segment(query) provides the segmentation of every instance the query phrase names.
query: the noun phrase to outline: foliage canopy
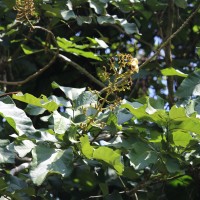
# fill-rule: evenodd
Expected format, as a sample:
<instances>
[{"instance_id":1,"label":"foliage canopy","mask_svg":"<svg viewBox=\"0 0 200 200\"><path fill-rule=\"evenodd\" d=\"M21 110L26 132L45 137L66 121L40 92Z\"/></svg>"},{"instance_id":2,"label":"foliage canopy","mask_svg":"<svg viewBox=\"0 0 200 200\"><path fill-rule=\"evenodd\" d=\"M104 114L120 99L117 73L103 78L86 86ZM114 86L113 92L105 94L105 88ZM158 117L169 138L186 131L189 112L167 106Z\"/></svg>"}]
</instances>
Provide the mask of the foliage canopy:
<instances>
[{"instance_id":1,"label":"foliage canopy","mask_svg":"<svg viewBox=\"0 0 200 200\"><path fill-rule=\"evenodd\" d=\"M0 0L0 82L1 86L0 101L0 196L9 199L23 200L36 199L131 199L141 200L152 199L199 199L200 169L199 165L200 143L200 91L199 46L200 20L200 4L193 0L123 0L119 1L97 0L65 0L18 0L14 1Z\"/></svg>"}]
</instances>

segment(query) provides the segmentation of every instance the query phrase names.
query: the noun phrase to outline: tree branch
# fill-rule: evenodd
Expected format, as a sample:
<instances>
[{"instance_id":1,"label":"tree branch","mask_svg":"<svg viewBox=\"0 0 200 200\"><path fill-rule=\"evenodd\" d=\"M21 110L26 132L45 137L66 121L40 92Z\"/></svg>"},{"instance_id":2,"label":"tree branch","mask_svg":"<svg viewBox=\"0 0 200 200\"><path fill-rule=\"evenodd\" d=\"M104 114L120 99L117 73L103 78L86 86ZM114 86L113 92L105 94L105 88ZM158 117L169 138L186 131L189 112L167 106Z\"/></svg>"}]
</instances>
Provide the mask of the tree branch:
<instances>
[{"instance_id":1,"label":"tree branch","mask_svg":"<svg viewBox=\"0 0 200 200\"><path fill-rule=\"evenodd\" d=\"M10 174L13 176L17 173L18 173L23 170L29 168L31 164L30 162L26 162L28 163L23 163L20 165L10 170Z\"/></svg>"},{"instance_id":2,"label":"tree branch","mask_svg":"<svg viewBox=\"0 0 200 200\"><path fill-rule=\"evenodd\" d=\"M173 25L174 11L174 0L170 0L168 1L167 20L167 27L165 33L166 31L166 38L169 38L172 34ZM174 104L174 89L173 91L174 85L174 78L173 76L169 76L168 78L167 76L167 81L168 95L169 105L171 108ZM172 61L171 43L171 40L170 40L165 47L165 55L166 67L171 67Z\"/></svg>"},{"instance_id":3,"label":"tree branch","mask_svg":"<svg viewBox=\"0 0 200 200\"><path fill-rule=\"evenodd\" d=\"M59 47L57 43L56 39L53 33L49 30L45 28L38 26L34 26L31 28L35 29L39 29L44 31L51 35L52 38L54 43L55 43L56 49L56 53L55 51L54 55L47 65L46 65L42 68L33 74L29 76L25 79L21 81L11 81L13 82L8 81L4 81L0 80L0 83L8 85L19 85L19 86L23 85L39 76L40 75L50 67L54 62L58 56L59 52Z\"/></svg>"},{"instance_id":4,"label":"tree branch","mask_svg":"<svg viewBox=\"0 0 200 200\"><path fill-rule=\"evenodd\" d=\"M199 5L197 7L185 21L179 28L164 41L156 51L153 56L152 56L143 63L140 65L139 69L143 68L146 65L152 61L160 52L173 38L177 36L177 35L189 22L195 15L199 11L200 7L200 2ZM119 85L128 80L127 79L125 76L125 78L117 82L117 85ZM101 94L105 92L107 88L103 88L99 93Z\"/></svg>"},{"instance_id":5,"label":"tree branch","mask_svg":"<svg viewBox=\"0 0 200 200\"><path fill-rule=\"evenodd\" d=\"M75 68L80 72L84 74L86 76L91 80L102 88L106 87L102 82L97 79L85 69L78 64L72 61L72 60L65 56L61 54L57 54L59 55L57 56L63 60L68 63Z\"/></svg>"},{"instance_id":6,"label":"tree branch","mask_svg":"<svg viewBox=\"0 0 200 200\"><path fill-rule=\"evenodd\" d=\"M139 68L142 68L154 59L167 44L175 37L176 37L177 34L184 28L185 28L185 27L194 16L196 15L200 8L200 2L199 5L197 7L192 13L179 28L170 36L165 40L167 41L164 41L156 51L153 56L152 56L148 59L142 64L141 64Z\"/></svg>"}]
</instances>

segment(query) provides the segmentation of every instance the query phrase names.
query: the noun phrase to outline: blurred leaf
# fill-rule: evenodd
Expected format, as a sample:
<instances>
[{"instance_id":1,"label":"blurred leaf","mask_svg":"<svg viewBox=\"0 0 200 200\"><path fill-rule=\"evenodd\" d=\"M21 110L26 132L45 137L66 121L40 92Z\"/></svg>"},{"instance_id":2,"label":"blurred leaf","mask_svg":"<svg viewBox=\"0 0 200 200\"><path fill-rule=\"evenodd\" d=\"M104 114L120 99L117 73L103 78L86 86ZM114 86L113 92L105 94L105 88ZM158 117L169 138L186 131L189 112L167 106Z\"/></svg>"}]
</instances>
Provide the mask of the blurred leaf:
<instances>
[{"instance_id":1,"label":"blurred leaf","mask_svg":"<svg viewBox=\"0 0 200 200\"><path fill-rule=\"evenodd\" d=\"M176 76L174 75L182 77L187 77L188 75L182 72L171 67L170 68L166 68L162 70L161 69L161 73L165 76Z\"/></svg>"},{"instance_id":2,"label":"blurred leaf","mask_svg":"<svg viewBox=\"0 0 200 200\"><path fill-rule=\"evenodd\" d=\"M179 7L185 9L187 6L187 0L175 0L174 2L178 8Z\"/></svg>"},{"instance_id":3,"label":"blurred leaf","mask_svg":"<svg viewBox=\"0 0 200 200\"><path fill-rule=\"evenodd\" d=\"M43 51L45 50L41 49L43 50L38 50L32 49L28 46L24 44L21 44L21 47L25 54L28 55L36 53Z\"/></svg>"},{"instance_id":4,"label":"blurred leaf","mask_svg":"<svg viewBox=\"0 0 200 200\"><path fill-rule=\"evenodd\" d=\"M193 95L198 95L199 97L200 93L200 82L199 84L200 76L200 71L199 69L195 71L188 75L188 77L183 80L176 93L176 96L181 97L187 97Z\"/></svg>"},{"instance_id":5,"label":"blurred leaf","mask_svg":"<svg viewBox=\"0 0 200 200\"><path fill-rule=\"evenodd\" d=\"M13 144L9 144L9 140L0 140L0 163L15 163L15 159L14 146Z\"/></svg>"},{"instance_id":6,"label":"blurred leaf","mask_svg":"<svg viewBox=\"0 0 200 200\"><path fill-rule=\"evenodd\" d=\"M190 142L193 138L190 134L191 133L180 131L176 131L172 133L173 139L174 144L177 146L186 147Z\"/></svg>"},{"instance_id":7,"label":"blurred leaf","mask_svg":"<svg viewBox=\"0 0 200 200\"><path fill-rule=\"evenodd\" d=\"M67 20L72 19L76 19L76 17L75 13L71 10L61 10L61 15L63 19L67 21Z\"/></svg>"}]
</instances>

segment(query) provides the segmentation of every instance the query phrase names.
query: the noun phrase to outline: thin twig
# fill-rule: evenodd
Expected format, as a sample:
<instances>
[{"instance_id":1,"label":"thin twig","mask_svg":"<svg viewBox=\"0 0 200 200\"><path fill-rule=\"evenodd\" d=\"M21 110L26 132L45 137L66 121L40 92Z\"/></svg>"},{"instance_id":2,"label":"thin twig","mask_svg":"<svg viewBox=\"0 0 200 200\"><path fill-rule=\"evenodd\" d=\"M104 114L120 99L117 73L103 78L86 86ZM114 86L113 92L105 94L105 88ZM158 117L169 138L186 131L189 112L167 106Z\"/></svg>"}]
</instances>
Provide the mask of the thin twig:
<instances>
[{"instance_id":1,"label":"thin twig","mask_svg":"<svg viewBox=\"0 0 200 200\"><path fill-rule=\"evenodd\" d=\"M57 54L59 55L57 56L63 60L68 63L75 68L81 73L83 73L85 75L91 80L102 88L106 87L105 86L102 82L97 79L85 69L78 64L72 61L72 60L65 56L61 54Z\"/></svg>"}]
</instances>

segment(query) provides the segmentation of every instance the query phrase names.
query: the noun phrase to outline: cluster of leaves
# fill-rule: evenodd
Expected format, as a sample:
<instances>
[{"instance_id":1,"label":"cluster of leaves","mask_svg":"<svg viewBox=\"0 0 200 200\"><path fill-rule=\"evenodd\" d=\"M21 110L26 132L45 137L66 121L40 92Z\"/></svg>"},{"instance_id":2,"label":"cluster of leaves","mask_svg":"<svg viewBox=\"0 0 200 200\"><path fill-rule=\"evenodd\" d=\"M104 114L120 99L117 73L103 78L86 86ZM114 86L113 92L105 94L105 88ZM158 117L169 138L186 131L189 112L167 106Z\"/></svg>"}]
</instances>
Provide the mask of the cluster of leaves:
<instances>
[{"instance_id":1,"label":"cluster of leaves","mask_svg":"<svg viewBox=\"0 0 200 200\"><path fill-rule=\"evenodd\" d=\"M9 96L1 97L0 105L1 125L0 156L0 194L13 199L29 199L33 198L52 199L68 197L78 199L88 198L94 194L99 194L106 198L126 198L136 195L148 198L155 197L156 193L166 189L164 184L187 185L192 184L193 176L190 169L199 169L199 130L200 122L198 113L200 104L198 98L191 100L186 104L179 106L174 106L168 111L164 110L165 103L162 98L157 100L146 98L131 102L124 100L111 110L109 105L102 110L98 110L98 96L94 93L83 88L78 89L61 86L54 82L51 87L59 89L64 93L64 97L58 97L53 95L48 98L44 95L38 98L28 93L24 94L20 93L16 94L11 98ZM24 103L28 106L23 109L17 107L13 99ZM92 116L96 116L86 129L81 124L87 123ZM34 128L37 123L43 123L42 128ZM157 189L152 193L151 189L156 183ZM198 194L193 193L194 198L199 198ZM189 81L189 76L183 83ZM40 121L34 123L35 118Z\"/></svg>"},{"instance_id":2,"label":"cluster of leaves","mask_svg":"<svg viewBox=\"0 0 200 200\"><path fill-rule=\"evenodd\" d=\"M0 0L0 80L2 84L1 90L13 91L22 90L23 92L10 97L1 92L0 101L0 196L13 199L94 199L98 198L115 199L199 199L200 195L198 189L200 173L199 160L200 93L199 80L200 76L198 55L199 31L199 13L194 16L189 27L181 31L171 44L173 51L173 60L170 65L166 67L166 58L162 51L155 60L145 65L138 73L137 59L142 62L148 59L152 54L159 43L164 41L167 24L169 1L165 0L123 0L119 1L97 0L65 0L20 0L14 1ZM174 0L173 28L178 28L197 5L195 0ZM19 81L34 73L39 75L40 69L59 51L56 64L39 78L22 87L13 81ZM174 77L176 104L169 108L167 99L165 78L169 81L169 77ZM105 87L99 92L94 91L95 87L93 83L100 83L93 76L100 78L102 83L96 85ZM117 95L127 89L131 89L126 94L128 98L123 100ZM14 87L5 86L4 80L13 82ZM149 88L155 90L149 94L156 98L151 98L147 96ZM88 92L83 86L93 86ZM113 59L108 65L108 57ZM103 65L111 67L104 69ZM39 28L33 27L37 23ZM65 61L66 65L60 60Z\"/></svg>"}]
</instances>

